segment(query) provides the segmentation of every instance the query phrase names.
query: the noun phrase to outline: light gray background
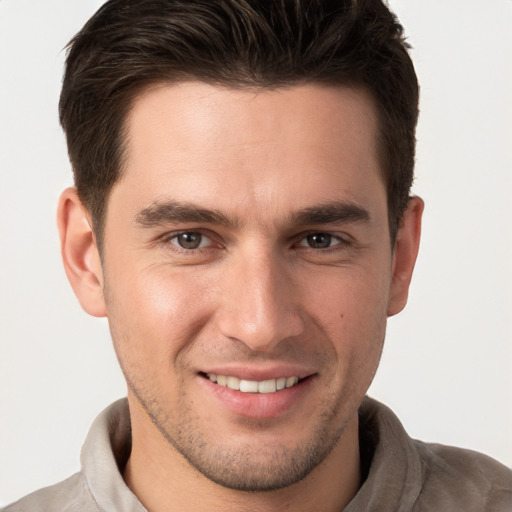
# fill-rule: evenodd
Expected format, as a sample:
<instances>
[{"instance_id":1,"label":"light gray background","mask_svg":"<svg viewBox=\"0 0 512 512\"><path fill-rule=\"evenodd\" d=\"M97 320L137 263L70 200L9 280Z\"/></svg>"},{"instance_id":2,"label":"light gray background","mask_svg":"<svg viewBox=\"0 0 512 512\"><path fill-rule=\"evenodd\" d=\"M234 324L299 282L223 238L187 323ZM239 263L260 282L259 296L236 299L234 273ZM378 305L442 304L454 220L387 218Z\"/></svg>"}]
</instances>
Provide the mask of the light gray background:
<instances>
[{"instance_id":1,"label":"light gray background","mask_svg":"<svg viewBox=\"0 0 512 512\"><path fill-rule=\"evenodd\" d=\"M405 26L422 87L421 116L418 135L417 179L414 190L426 200L423 242L408 307L401 315L390 320L383 360L370 394L392 406L414 438L476 448L512 467L512 30L512 4L511 0L391 0L391 5ZM72 182L64 141L56 116L65 44L100 4L99 0L0 0L0 481L0 506L30 491L63 479L79 469L79 450L92 420L102 408L125 393L123 380L112 350L106 321L90 318L82 312L70 289L61 266L54 217L59 191Z\"/></svg>"}]
</instances>

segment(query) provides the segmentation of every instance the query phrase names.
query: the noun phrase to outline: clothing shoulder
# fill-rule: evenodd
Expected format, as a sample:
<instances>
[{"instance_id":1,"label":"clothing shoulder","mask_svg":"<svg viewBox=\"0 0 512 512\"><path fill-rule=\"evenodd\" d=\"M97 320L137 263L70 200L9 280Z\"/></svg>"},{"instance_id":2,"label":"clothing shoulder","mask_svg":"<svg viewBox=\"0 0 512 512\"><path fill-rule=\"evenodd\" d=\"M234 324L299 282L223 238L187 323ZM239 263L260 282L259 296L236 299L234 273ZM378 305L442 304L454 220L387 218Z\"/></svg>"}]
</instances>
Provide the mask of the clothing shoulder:
<instances>
[{"instance_id":1,"label":"clothing shoulder","mask_svg":"<svg viewBox=\"0 0 512 512\"><path fill-rule=\"evenodd\" d=\"M423 488L417 503L428 502L431 508L435 501L446 510L447 503L453 501L453 510L503 512L512 512L512 470L493 459L483 454L469 450L437 444L429 444L415 441L421 459L424 482Z\"/></svg>"},{"instance_id":2,"label":"clothing shoulder","mask_svg":"<svg viewBox=\"0 0 512 512\"><path fill-rule=\"evenodd\" d=\"M385 511L412 512L512 512L512 471L493 459L477 452L414 440L409 436L396 416L389 408L367 397L360 408L360 441L362 445L362 457L370 461L366 480L358 494L347 508L345 512L381 512Z\"/></svg>"},{"instance_id":3,"label":"clothing shoulder","mask_svg":"<svg viewBox=\"0 0 512 512\"><path fill-rule=\"evenodd\" d=\"M2 512L100 512L90 492L85 479L82 473L77 473L62 482L52 486L41 489L33 493L6 507Z\"/></svg>"}]
</instances>

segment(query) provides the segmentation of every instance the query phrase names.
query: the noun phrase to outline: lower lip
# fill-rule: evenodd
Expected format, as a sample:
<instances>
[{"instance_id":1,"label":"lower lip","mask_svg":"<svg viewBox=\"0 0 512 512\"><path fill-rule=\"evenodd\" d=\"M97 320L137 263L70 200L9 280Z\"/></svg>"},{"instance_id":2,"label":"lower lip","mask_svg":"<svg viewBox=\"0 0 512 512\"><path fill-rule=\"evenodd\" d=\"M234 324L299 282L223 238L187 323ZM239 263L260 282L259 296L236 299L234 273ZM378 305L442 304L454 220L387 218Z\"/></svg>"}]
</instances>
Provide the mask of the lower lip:
<instances>
[{"instance_id":1,"label":"lower lip","mask_svg":"<svg viewBox=\"0 0 512 512\"><path fill-rule=\"evenodd\" d=\"M270 419L281 415L297 406L298 403L310 387L313 376L301 381L293 387L271 393L245 393L221 386L204 377L200 376L199 378L210 393L218 400L230 411L238 415L255 419Z\"/></svg>"}]
</instances>

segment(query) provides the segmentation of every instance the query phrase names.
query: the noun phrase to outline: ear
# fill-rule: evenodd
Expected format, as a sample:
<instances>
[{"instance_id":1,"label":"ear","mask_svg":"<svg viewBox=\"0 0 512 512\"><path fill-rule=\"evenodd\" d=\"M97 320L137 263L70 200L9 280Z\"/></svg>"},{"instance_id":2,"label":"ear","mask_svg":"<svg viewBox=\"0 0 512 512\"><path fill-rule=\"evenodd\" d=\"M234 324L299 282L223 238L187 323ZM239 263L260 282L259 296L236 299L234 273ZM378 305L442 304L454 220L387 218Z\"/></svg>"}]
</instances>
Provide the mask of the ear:
<instances>
[{"instance_id":1,"label":"ear","mask_svg":"<svg viewBox=\"0 0 512 512\"><path fill-rule=\"evenodd\" d=\"M402 311L407 302L409 287L419 248L421 231L421 221L424 208L424 203L422 199L416 196L410 199L398 231L394 249L391 286L390 291L390 297L388 307L388 316L392 316Z\"/></svg>"},{"instance_id":2,"label":"ear","mask_svg":"<svg viewBox=\"0 0 512 512\"><path fill-rule=\"evenodd\" d=\"M87 210L83 205L79 198L75 188L67 188L61 195L58 207L57 220L61 244L61 253L67 277L83 309L91 315L99 317L106 316L105 302L103 292L103 278L100 258L90 217Z\"/></svg>"}]
</instances>

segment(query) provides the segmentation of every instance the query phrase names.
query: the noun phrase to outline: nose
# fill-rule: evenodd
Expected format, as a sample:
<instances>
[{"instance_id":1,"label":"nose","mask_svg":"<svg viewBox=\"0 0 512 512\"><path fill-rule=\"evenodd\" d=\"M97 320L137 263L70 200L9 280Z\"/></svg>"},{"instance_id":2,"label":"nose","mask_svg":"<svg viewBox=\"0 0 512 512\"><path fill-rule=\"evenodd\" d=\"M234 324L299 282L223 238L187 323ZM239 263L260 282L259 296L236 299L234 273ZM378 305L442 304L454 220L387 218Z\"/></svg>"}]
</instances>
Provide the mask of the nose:
<instances>
[{"instance_id":1,"label":"nose","mask_svg":"<svg viewBox=\"0 0 512 512\"><path fill-rule=\"evenodd\" d=\"M293 277L285 262L279 261L279 257L273 254L271 250L261 249L232 257L224 276L222 290L222 306L218 314L218 324L223 335L240 341L253 351L270 352L283 340L300 335L305 330L298 305L296 289Z\"/></svg>"}]
</instances>

